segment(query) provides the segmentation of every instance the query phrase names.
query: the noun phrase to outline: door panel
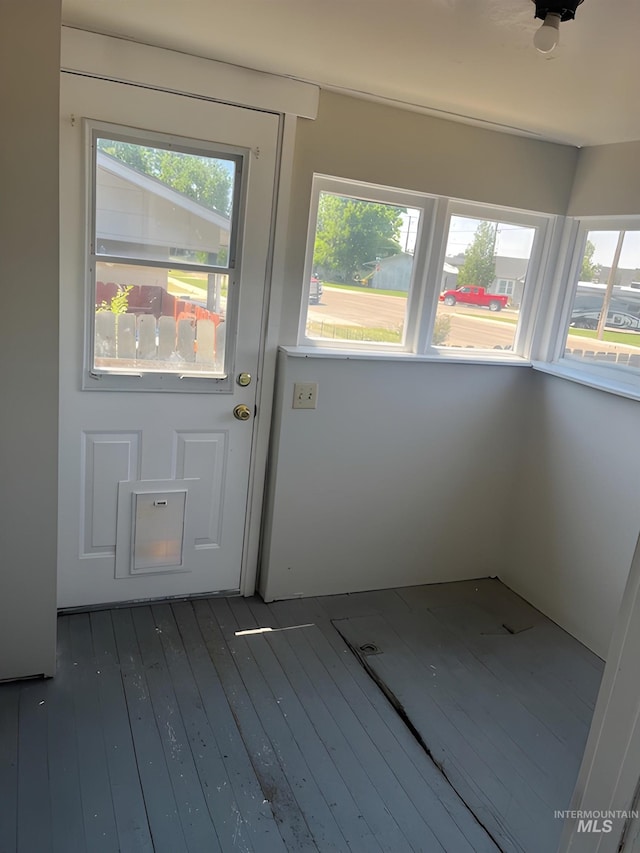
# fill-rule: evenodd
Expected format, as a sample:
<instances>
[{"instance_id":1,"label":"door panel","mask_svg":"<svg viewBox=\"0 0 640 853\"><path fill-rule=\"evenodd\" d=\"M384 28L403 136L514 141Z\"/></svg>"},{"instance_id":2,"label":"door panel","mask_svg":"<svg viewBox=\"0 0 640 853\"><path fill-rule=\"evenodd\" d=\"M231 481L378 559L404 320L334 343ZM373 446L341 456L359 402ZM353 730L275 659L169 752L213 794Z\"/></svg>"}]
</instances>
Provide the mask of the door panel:
<instances>
[{"instance_id":1,"label":"door panel","mask_svg":"<svg viewBox=\"0 0 640 853\"><path fill-rule=\"evenodd\" d=\"M277 116L126 85L63 74L61 90L61 385L59 543L59 607L68 607L240 589L254 420L240 421L233 416L234 406L245 404L253 416L255 405L279 124ZM232 148L241 156L244 199L237 267L228 275L228 299L235 306L226 321L228 379L194 378L192 369L184 380L171 376L173 391L140 390L146 384L133 375L110 387L112 376L93 378L83 362L93 334L90 321L95 301L93 280L87 281L87 196L90 173L86 160L84 118L145 132L161 134ZM133 356L143 346L155 346L148 316L142 324L129 316L121 328L128 329ZM252 382L242 388L234 379L239 371L251 374Z\"/></svg>"}]
</instances>

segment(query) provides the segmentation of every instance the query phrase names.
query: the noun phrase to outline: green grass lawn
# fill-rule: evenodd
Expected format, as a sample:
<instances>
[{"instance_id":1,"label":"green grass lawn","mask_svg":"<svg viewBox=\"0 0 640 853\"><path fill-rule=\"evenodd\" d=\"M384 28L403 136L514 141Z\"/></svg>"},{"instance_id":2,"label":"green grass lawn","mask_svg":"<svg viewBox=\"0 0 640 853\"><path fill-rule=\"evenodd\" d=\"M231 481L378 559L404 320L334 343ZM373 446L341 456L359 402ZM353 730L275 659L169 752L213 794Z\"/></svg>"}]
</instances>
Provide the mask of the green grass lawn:
<instances>
[{"instance_id":1,"label":"green grass lawn","mask_svg":"<svg viewBox=\"0 0 640 853\"><path fill-rule=\"evenodd\" d=\"M170 273L171 278L181 282L190 286L196 287L204 291L207 291L207 280L200 274L193 274L182 271L171 270Z\"/></svg>"},{"instance_id":2,"label":"green grass lawn","mask_svg":"<svg viewBox=\"0 0 640 853\"><path fill-rule=\"evenodd\" d=\"M169 270L169 276L174 282L178 282L188 286L194 287L206 293L208 286L207 278L201 274L193 273L183 271ZM227 296L228 280L226 276L222 279L221 288L221 296Z\"/></svg>"},{"instance_id":3,"label":"green grass lawn","mask_svg":"<svg viewBox=\"0 0 640 853\"><path fill-rule=\"evenodd\" d=\"M491 319L491 320L505 323L509 323L513 325L517 324L518 320L518 317L508 316L503 315L499 312L491 312L487 310L487 315L486 319ZM465 316L482 319L483 315L476 313L461 311L456 312L456 316Z\"/></svg>"},{"instance_id":4,"label":"green grass lawn","mask_svg":"<svg viewBox=\"0 0 640 853\"><path fill-rule=\"evenodd\" d=\"M307 336L334 340L372 342L401 343L401 330L396 330L380 328L368 328L335 324L322 321L308 321L306 329Z\"/></svg>"},{"instance_id":5,"label":"green grass lawn","mask_svg":"<svg viewBox=\"0 0 640 853\"><path fill-rule=\"evenodd\" d=\"M341 284L330 282L323 282L323 286L328 288L379 295L386 295L407 298L408 295L406 291L388 290L382 290L365 287L355 284Z\"/></svg>"},{"instance_id":6,"label":"green grass lawn","mask_svg":"<svg viewBox=\"0 0 640 853\"><path fill-rule=\"evenodd\" d=\"M630 346L640 346L640 333L630 333L614 332L605 330L602 340L607 342L620 344ZM593 330L570 328L568 333L572 336L582 337L597 341L597 332Z\"/></svg>"}]
</instances>

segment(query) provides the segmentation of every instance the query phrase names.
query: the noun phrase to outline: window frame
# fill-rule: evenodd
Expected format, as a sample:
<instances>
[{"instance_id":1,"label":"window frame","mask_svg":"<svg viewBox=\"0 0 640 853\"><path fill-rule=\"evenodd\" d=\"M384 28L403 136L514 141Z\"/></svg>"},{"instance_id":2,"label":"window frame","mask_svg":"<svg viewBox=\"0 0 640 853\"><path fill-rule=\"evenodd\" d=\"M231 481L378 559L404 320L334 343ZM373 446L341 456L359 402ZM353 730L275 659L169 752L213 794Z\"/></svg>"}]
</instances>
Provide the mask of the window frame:
<instances>
[{"instance_id":1,"label":"window frame","mask_svg":"<svg viewBox=\"0 0 640 853\"><path fill-rule=\"evenodd\" d=\"M84 343L82 382L82 390L137 391L141 392L228 393L232 392L239 304L239 292L247 186L246 179L250 153L245 149L224 144L188 138L153 130L136 128L85 118L83 122L85 161L85 272ZM227 266L175 261L163 261L133 256L120 256L96 251L97 187L97 142L101 138L176 151L183 153L230 160L235 163L231 224ZM218 273L228 277L228 292L225 319L225 369L223 373L192 371L188 369L172 371L122 370L95 367L95 307L97 276L96 264L110 262L116 264L207 273Z\"/></svg>"},{"instance_id":2,"label":"window frame","mask_svg":"<svg viewBox=\"0 0 640 853\"><path fill-rule=\"evenodd\" d=\"M471 362L476 358L484 363L488 360L530 360L537 307L548 261L555 216L502 206L448 199L445 220L442 226L442 233L439 237L440 249L435 270L443 270L452 216L458 216L485 221L505 222L526 228L535 228L535 233L523 288L523 297L519 310L519 317L511 350L499 350L477 347L472 348L437 346L429 343L425 352ZM431 341L440 296L439 281L432 270L432 282L436 285L432 300L428 340Z\"/></svg>"},{"instance_id":3,"label":"window frame","mask_svg":"<svg viewBox=\"0 0 640 853\"><path fill-rule=\"evenodd\" d=\"M420 331L419 315L424 299L425 277L424 272L426 255L430 245L437 202L437 197L415 192L318 174L314 174L312 186L307 234L303 283L299 313L298 346L324 350L377 353L381 355L416 353ZM379 342L332 340L307 337L306 332L311 277L313 272L313 258L316 234L319 199L322 192L353 198L359 200L421 210L420 222L416 234L416 244L406 307L403 342L398 344Z\"/></svg>"},{"instance_id":4,"label":"window frame","mask_svg":"<svg viewBox=\"0 0 640 853\"><path fill-rule=\"evenodd\" d=\"M378 185L315 174L313 180L297 346L292 349L308 355L431 361L523 365L585 385L640 401L640 370L620 364L573 360L565 356L566 338L588 232L596 230L640 230L640 215L566 216L390 188ZM408 303L404 346L343 341L335 342L306 338L305 331L319 193L321 189L374 201L388 202L420 208L420 199L427 204L416 242L411 297ZM537 228L529 261L513 349L509 351L477 348L438 347L431 344L439 298L441 277L452 214Z\"/></svg>"},{"instance_id":5,"label":"window frame","mask_svg":"<svg viewBox=\"0 0 640 853\"><path fill-rule=\"evenodd\" d=\"M497 279L498 287L495 293L499 295L513 296L514 291L515 287L515 280L511 279L505 279L501 278Z\"/></svg>"},{"instance_id":6,"label":"window frame","mask_svg":"<svg viewBox=\"0 0 640 853\"><path fill-rule=\"evenodd\" d=\"M640 231L640 215L618 215L614 216L597 216L573 217L568 220L569 235L564 268L558 278L555 296L551 304L547 322L552 323L555 315L555 334L551 336L550 344L540 360L534 363L535 368L562 375L589 385L636 398L640 398L640 370L628 366L567 357L565 351L571 316L579 279L579 274L589 233L593 231Z\"/></svg>"},{"instance_id":7,"label":"window frame","mask_svg":"<svg viewBox=\"0 0 640 853\"><path fill-rule=\"evenodd\" d=\"M303 282L299 314L297 345L312 352L323 350L329 352L367 353L383 357L404 354L449 361L530 363L538 308L557 232L559 216L508 207L454 199L322 175L314 174L311 194ZM307 337L306 330L319 200L322 191L364 200L420 209L422 214L417 234L411 282L407 303L404 344L323 340ZM432 339L439 302L441 280L452 216L508 223L535 230L512 349L449 347L432 345Z\"/></svg>"}]
</instances>

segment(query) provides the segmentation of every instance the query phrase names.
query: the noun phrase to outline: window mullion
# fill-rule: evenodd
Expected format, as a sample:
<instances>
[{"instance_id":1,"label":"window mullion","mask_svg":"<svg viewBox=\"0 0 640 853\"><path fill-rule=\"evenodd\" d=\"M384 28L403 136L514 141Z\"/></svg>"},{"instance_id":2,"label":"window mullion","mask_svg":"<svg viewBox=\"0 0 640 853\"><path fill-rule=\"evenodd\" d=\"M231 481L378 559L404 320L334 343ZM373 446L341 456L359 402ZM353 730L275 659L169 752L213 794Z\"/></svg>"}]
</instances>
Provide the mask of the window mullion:
<instances>
[{"instance_id":1,"label":"window mullion","mask_svg":"<svg viewBox=\"0 0 640 853\"><path fill-rule=\"evenodd\" d=\"M570 302L569 291L571 276L571 269L575 262L576 244L578 237L578 224L575 220L560 218L556 223L551 234L535 316L535 325L531 346L531 359L535 361L555 361L562 353L564 342L560 339L566 316L569 309L566 303Z\"/></svg>"},{"instance_id":2,"label":"window mullion","mask_svg":"<svg viewBox=\"0 0 640 853\"><path fill-rule=\"evenodd\" d=\"M423 283L422 298L418 323L418 334L416 352L423 355L431 346L432 336L438 304L444 259L446 252L446 239L448 219L448 204L446 199L439 199L436 204L432 221L431 233L424 234L426 268L423 275Z\"/></svg>"}]
</instances>

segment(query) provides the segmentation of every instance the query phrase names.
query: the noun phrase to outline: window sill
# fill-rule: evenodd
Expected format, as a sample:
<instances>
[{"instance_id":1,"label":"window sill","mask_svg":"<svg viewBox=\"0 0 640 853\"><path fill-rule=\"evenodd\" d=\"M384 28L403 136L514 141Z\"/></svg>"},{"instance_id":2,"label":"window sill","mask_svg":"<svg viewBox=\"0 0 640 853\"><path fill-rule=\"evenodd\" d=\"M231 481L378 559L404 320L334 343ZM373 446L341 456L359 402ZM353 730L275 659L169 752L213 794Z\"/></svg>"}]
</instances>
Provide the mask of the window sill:
<instances>
[{"instance_id":1,"label":"window sill","mask_svg":"<svg viewBox=\"0 0 640 853\"><path fill-rule=\"evenodd\" d=\"M629 399L640 401L640 376L637 382L632 377L627 383L618 377L598 376L575 367L559 363L534 362L512 355L507 356L479 355L472 357L465 354L457 355L452 354L440 355L433 354L421 355L405 352L377 352L346 349L294 346L280 346L279 351L293 358L331 359L342 360L368 360L411 363L455 364L476 365L501 365L521 367L530 367L537 371L575 382L582 385Z\"/></svg>"},{"instance_id":2,"label":"window sill","mask_svg":"<svg viewBox=\"0 0 640 853\"><path fill-rule=\"evenodd\" d=\"M611 375L612 371L607 375L605 367L602 374L596 374L583 369L579 366L570 365L565 362L555 363L540 362L534 361L531 366L534 370L568 380L598 390L633 400L640 401L640 377L630 377L627 382L619 376Z\"/></svg>"},{"instance_id":3,"label":"window sill","mask_svg":"<svg viewBox=\"0 0 640 853\"><path fill-rule=\"evenodd\" d=\"M422 355L408 352L379 351L331 348L325 348L314 346L280 346L278 350L291 357L354 360L370 360L417 363L454 363L472 365L480 364L485 365L504 365L524 367L532 366L530 361L511 353L495 354L484 353L471 356L465 350L459 353L429 354Z\"/></svg>"}]
</instances>

